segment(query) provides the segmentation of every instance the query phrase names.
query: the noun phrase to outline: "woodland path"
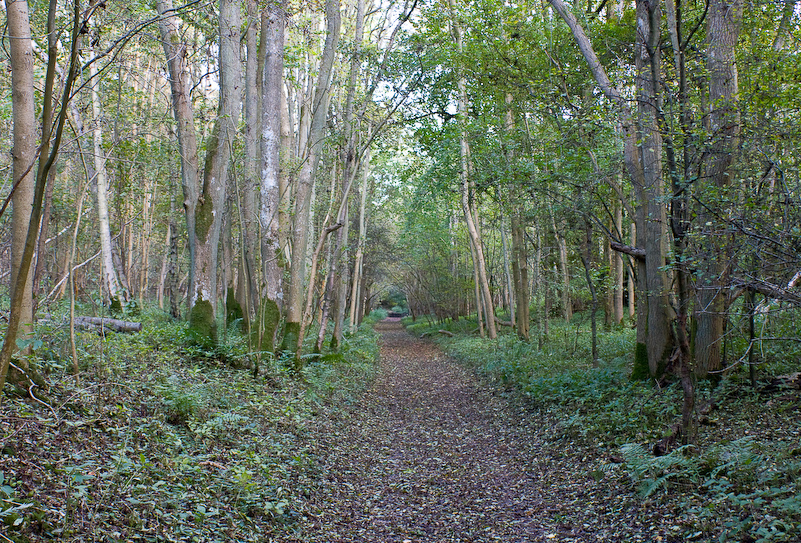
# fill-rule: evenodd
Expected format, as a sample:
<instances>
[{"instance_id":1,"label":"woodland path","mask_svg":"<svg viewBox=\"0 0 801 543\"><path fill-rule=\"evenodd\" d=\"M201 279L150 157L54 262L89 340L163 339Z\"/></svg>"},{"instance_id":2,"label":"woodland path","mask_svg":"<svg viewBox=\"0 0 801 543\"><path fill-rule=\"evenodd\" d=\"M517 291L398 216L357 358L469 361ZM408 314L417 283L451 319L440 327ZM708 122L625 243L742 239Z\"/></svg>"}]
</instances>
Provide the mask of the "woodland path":
<instances>
[{"instance_id":1,"label":"woodland path","mask_svg":"<svg viewBox=\"0 0 801 543\"><path fill-rule=\"evenodd\" d=\"M589 474L595 461L576 467L575 451L563 454L554 442L543 438L543 426L532 414L514 410L500 391L482 384L467 370L443 354L434 343L410 336L398 322L384 321L376 327L383 337L380 371L374 384L347 417L331 421L318 428L314 453L320 463L320 477L311 496L308 523L292 541L317 542L436 542L643 541L656 534L633 523L626 527L626 500L609 494L608 484L597 485ZM617 508L617 514L609 515L610 508Z\"/></svg>"}]
</instances>

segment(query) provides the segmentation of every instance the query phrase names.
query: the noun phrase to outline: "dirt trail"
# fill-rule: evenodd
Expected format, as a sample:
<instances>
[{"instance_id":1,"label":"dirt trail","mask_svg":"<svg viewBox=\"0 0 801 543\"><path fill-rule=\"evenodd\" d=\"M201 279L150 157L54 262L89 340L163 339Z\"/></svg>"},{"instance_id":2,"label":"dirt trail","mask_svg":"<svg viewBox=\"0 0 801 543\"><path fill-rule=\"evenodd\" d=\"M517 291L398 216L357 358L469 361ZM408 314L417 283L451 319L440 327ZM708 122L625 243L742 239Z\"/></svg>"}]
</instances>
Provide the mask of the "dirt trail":
<instances>
[{"instance_id":1,"label":"dirt trail","mask_svg":"<svg viewBox=\"0 0 801 543\"><path fill-rule=\"evenodd\" d=\"M532 447L505 400L481 385L464 369L445 356L434 344L409 336L398 322L383 322L377 327L383 336L381 370L374 385L348 419L334 425L321 446L324 474L319 482L320 495L311 497L318 510L301 540L334 542L345 541L375 542L435 541L481 542L488 541L521 542L555 540L559 528L542 517L547 504L538 481L543 474L533 460Z\"/></svg>"}]
</instances>

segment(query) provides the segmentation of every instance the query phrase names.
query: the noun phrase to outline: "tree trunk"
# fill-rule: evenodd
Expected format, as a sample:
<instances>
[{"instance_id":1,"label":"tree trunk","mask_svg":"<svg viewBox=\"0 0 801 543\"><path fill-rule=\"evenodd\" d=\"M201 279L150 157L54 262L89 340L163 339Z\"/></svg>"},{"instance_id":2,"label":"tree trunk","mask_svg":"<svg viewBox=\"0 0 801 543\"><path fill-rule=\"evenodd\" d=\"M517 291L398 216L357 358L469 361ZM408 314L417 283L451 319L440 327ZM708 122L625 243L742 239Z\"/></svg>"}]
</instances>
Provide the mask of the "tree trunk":
<instances>
[{"instance_id":1,"label":"tree trunk","mask_svg":"<svg viewBox=\"0 0 801 543\"><path fill-rule=\"evenodd\" d=\"M219 26L220 42L219 64L220 68L220 100L218 116L208 143L202 185L195 210L195 229L196 239L194 288L187 293L190 301L189 322L189 331L199 343L216 343L218 339L216 312L218 296L218 252L231 152L236 134L240 107L241 85L240 52L240 6L235 0L220 0Z\"/></svg>"},{"instance_id":2,"label":"tree trunk","mask_svg":"<svg viewBox=\"0 0 801 543\"><path fill-rule=\"evenodd\" d=\"M182 173L183 207L186 215L189 256L189 292L195 292L196 247L195 212L198 201L200 178L197 138L194 126L194 115L190 93L190 78L188 69L187 50L186 44L181 41L179 18L175 16L172 0L158 0L157 9L160 16L159 28L168 67L173 110L177 125L177 134ZM191 300L186 302L191 308ZM174 297L178 292L171 292Z\"/></svg>"},{"instance_id":3,"label":"tree trunk","mask_svg":"<svg viewBox=\"0 0 801 543\"><path fill-rule=\"evenodd\" d=\"M261 197L260 222L262 227L261 244L263 281L259 309L259 325L257 329L260 351L273 353L283 305L283 273L284 269L279 227L279 208L283 197L280 193L281 168L280 163L282 94L284 57L284 36L286 20L285 3L269 3L262 15L262 47L265 51L262 81L261 135Z\"/></svg>"},{"instance_id":4,"label":"tree trunk","mask_svg":"<svg viewBox=\"0 0 801 543\"><path fill-rule=\"evenodd\" d=\"M597 329L597 320L596 316L598 304L598 300L597 291L591 274L592 260L592 225L588 223L585 227L585 240L581 256L582 262L585 272L586 281L592 297L591 318L591 341L592 363L594 369L598 367Z\"/></svg>"},{"instance_id":5,"label":"tree trunk","mask_svg":"<svg viewBox=\"0 0 801 543\"><path fill-rule=\"evenodd\" d=\"M363 263L364 245L366 241L366 206L370 159L369 149L367 149L361 168L362 178L360 193L359 222L359 228L354 265L351 282L352 282L350 313L350 330L351 334L356 332L361 321L360 300L360 293L362 289L363 279Z\"/></svg>"},{"instance_id":6,"label":"tree trunk","mask_svg":"<svg viewBox=\"0 0 801 543\"><path fill-rule=\"evenodd\" d=\"M259 298L256 263L257 251L257 243L260 231L256 205L257 191L259 187L261 122L261 81L263 81L263 69L258 40L259 36L260 16L256 0L246 0L247 20L245 44L247 53L245 76L244 121L245 166L244 171L244 180L238 193L239 197L241 244L237 270L237 282L236 299L242 310L245 330L250 331Z\"/></svg>"},{"instance_id":7,"label":"tree trunk","mask_svg":"<svg viewBox=\"0 0 801 543\"><path fill-rule=\"evenodd\" d=\"M514 286L517 307L516 316L517 333L519 338L525 341L530 340L530 292L528 272L528 255L525 237L525 224L520 213L516 211L512 217L512 264L514 279Z\"/></svg>"},{"instance_id":8,"label":"tree trunk","mask_svg":"<svg viewBox=\"0 0 801 543\"><path fill-rule=\"evenodd\" d=\"M457 85L459 93L458 102L458 115L461 128L460 139L460 173L461 203L469 236L474 252L474 261L476 273L476 280L480 294L477 301L479 305L483 305L487 334L490 339L494 339L498 336L495 324L495 312L487 274L483 246L479 230L479 220L475 195L470 179L469 164L469 145L467 137L467 117L468 101L465 78L460 68L460 74ZM451 32L458 50L462 50L462 36L461 29L457 21L455 0L449 0Z\"/></svg>"},{"instance_id":9,"label":"tree trunk","mask_svg":"<svg viewBox=\"0 0 801 543\"><path fill-rule=\"evenodd\" d=\"M66 117L65 108L70 99L77 66L79 45L80 17L77 2L73 10L70 57L61 100L62 109L59 113L54 132L50 123L43 125L43 141L38 170L34 180L28 177L34 166L36 129L35 125L32 44L27 1L21 0L15 2L6 2L7 32L11 38L12 104L14 149L12 161L14 188L31 183L33 191L32 197L22 200L25 190L20 191L20 209L14 204L12 241L25 236L18 253L12 250L12 279L8 321L0 355L0 402L12 356L17 348L17 338L20 326L25 334L33 320L30 269L36 245L44 195L49 174L58 153ZM53 92L56 60L54 56L49 58L43 93L43 121L52 120ZM57 2L52 1L48 14L48 32L54 37Z\"/></svg>"},{"instance_id":10,"label":"tree trunk","mask_svg":"<svg viewBox=\"0 0 801 543\"><path fill-rule=\"evenodd\" d=\"M13 308L19 316L19 336L24 339L33 331L33 306L31 277L23 264L23 256L31 220L31 209L34 201L35 169L37 134L34 95L34 64L28 6L27 0L6 1L7 22L11 57L12 83L13 139L12 162L13 173L12 224L11 298L15 300L15 291L22 290L19 307ZM38 220L34 226L38 232Z\"/></svg>"},{"instance_id":11,"label":"tree trunk","mask_svg":"<svg viewBox=\"0 0 801 543\"><path fill-rule=\"evenodd\" d=\"M219 114L207 147L202 187L199 182L199 164L193 112L189 94L189 72L186 63L186 46L181 42L177 19L173 15L172 0L159 0L157 6L160 16L159 25L170 74L174 114L178 124L178 136L182 165L184 200L189 235L190 265L188 300L190 335L201 344L214 344L217 340L216 308L218 295L217 256L230 155L239 113L240 87L239 5L231 0L221 0L219 20L220 42L220 99Z\"/></svg>"},{"instance_id":12,"label":"tree trunk","mask_svg":"<svg viewBox=\"0 0 801 543\"><path fill-rule=\"evenodd\" d=\"M620 324L624 317L624 309L623 305L624 297L624 265L623 256L616 251L612 251L612 264L613 300L613 312L615 324ZM623 207L620 203L616 203L615 208L615 225L617 234L623 239Z\"/></svg>"},{"instance_id":13,"label":"tree trunk","mask_svg":"<svg viewBox=\"0 0 801 543\"><path fill-rule=\"evenodd\" d=\"M641 207L645 214L642 220L644 227L645 271L647 314L647 350L650 375L656 378L663 373L673 345L669 314L668 287L664 270L667 241L667 220L664 199L664 182L662 176L662 138L658 123L658 118L660 103L659 88L661 84L659 47L661 11L658 4L652 5L643 0L638 0L637 5L637 37L636 54L638 101L637 123L641 141L640 156L642 170Z\"/></svg>"},{"instance_id":14,"label":"tree trunk","mask_svg":"<svg viewBox=\"0 0 801 543\"><path fill-rule=\"evenodd\" d=\"M360 160L358 148L358 132L354 124L354 104L357 83L362 61L362 47L365 11L365 0L356 0L356 14L351 61L345 108L345 122L343 128L345 136L345 142L342 173L343 207L344 213L337 219L343 226L336 236L334 284L334 326L331 342L332 351L338 351L342 341L349 280L348 275L348 260L349 216L348 193L360 166Z\"/></svg>"},{"instance_id":15,"label":"tree trunk","mask_svg":"<svg viewBox=\"0 0 801 543\"><path fill-rule=\"evenodd\" d=\"M738 145L740 129L740 117L737 103L738 83L735 49L741 27L743 6L742 0L727 2L720 0L711 0L707 20L707 67L709 75L709 91L711 142L708 155L707 176L710 181L707 193L710 201L727 201L726 189L731 185L730 172L734 152ZM706 231L701 244L701 263L697 272L698 276L696 292L697 302L697 331L694 339L697 377L704 378L711 371L719 371L721 367L721 352L725 312L725 278L729 261L728 252L721 244L725 237L725 225L719 225L720 219L708 212L709 207L700 207L697 221ZM725 209L718 212L726 214Z\"/></svg>"},{"instance_id":16,"label":"tree trunk","mask_svg":"<svg viewBox=\"0 0 801 543\"><path fill-rule=\"evenodd\" d=\"M668 356L672 353L674 339L671 330L671 311L668 298L668 284L664 271L667 242L667 226L661 170L661 151L662 143L657 120L660 106L660 6L637 0L637 26L635 50L637 105L637 116L633 115L625 98L610 80L583 28L563 0L548 0L568 26L598 85L617 110L623 135L624 160L637 195L637 221L638 241L646 251L645 261L638 265L637 283L641 310L637 312L638 338L635 356L635 376L659 376L664 370Z\"/></svg>"},{"instance_id":17,"label":"tree trunk","mask_svg":"<svg viewBox=\"0 0 801 543\"><path fill-rule=\"evenodd\" d=\"M89 63L89 74L92 81L91 91L92 114L94 119L92 132L93 140L93 157L96 186L96 200L98 211L98 222L101 245L101 258L104 284L108 297L108 303L112 311L122 311L124 302L126 302L128 297L123 291L117 276L113 261L110 224L108 208L108 177L106 167L106 157L103 148L103 131L102 127L103 119L99 94L97 88L100 82L97 78L97 72L96 61Z\"/></svg>"},{"instance_id":18,"label":"tree trunk","mask_svg":"<svg viewBox=\"0 0 801 543\"><path fill-rule=\"evenodd\" d=\"M305 149L305 157L298 176L295 196L294 225L292 231L292 256L290 268L289 291L287 300L285 329L282 350L287 350L296 354L299 362L300 344L300 331L303 317L306 265L306 256L310 231L311 202L314 176L320 156L328 113L329 98L334 59L339 38L341 20L338 0L326 0L327 35L314 92L312 118Z\"/></svg>"}]
</instances>

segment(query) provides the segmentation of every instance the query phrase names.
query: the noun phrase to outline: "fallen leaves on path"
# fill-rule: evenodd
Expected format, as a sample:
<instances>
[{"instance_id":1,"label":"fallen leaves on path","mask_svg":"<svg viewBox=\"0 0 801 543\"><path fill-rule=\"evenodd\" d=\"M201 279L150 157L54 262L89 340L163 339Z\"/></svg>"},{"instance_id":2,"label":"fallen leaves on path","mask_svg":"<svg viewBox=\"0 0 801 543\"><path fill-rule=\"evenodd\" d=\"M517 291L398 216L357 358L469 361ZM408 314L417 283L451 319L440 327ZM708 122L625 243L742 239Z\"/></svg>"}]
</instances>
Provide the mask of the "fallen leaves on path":
<instances>
[{"instance_id":1,"label":"fallen leaves on path","mask_svg":"<svg viewBox=\"0 0 801 543\"><path fill-rule=\"evenodd\" d=\"M309 542L410 542L657 541L670 541L670 530L637 511L638 503L630 499L630 488L618 493L615 484L623 479L620 468L607 459L588 457L585 451L571 449L571 443L554 439L552 426L523 409L515 409L498 389L481 384L471 373L447 357L433 343L410 337L397 322L384 322L377 327L383 336L381 369L374 385L346 417L323 417L312 431L320 474L312 487L306 527L291 540Z\"/></svg>"}]
</instances>

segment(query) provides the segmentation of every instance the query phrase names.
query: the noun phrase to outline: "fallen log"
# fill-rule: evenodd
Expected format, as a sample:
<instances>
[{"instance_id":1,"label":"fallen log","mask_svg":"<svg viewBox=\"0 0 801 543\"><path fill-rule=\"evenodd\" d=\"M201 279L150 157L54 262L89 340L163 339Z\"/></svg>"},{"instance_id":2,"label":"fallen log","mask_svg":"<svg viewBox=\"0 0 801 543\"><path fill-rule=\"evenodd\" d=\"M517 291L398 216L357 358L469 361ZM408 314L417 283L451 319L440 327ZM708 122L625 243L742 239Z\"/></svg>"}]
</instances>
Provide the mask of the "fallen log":
<instances>
[{"instance_id":1,"label":"fallen log","mask_svg":"<svg viewBox=\"0 0 801 543\"><path fill-rule=\"evenodd\" d=\"M494 319L495 323L501 326L510 327L514 327L515 323L511 321L504 321L499 318L499 317L495 316Z\"/></svg>"},{"instance_id":2,"label":"fallen log","mask_svg":"<svg viewBox=\"0 0 801 543\"><path fill-rule=\"evenodd\" d=\"M437 331L439 332L438 333L445 335L449 337L454 337L454 335L452 332L445 330L441 329Z\"/></svg>"},{"instance_id":3,"label":"fallen log","mask_svg":"<svg viewBox=\"0 0 801 543\"><path fill-rule=\"evenodd\" d=\"M107 329L116 332L129 333L140 332L142 329L142 323L124 321L116 319L101 317L89 317L81 316L75 318L75 325L80 328L87 330L103 330Z\"/></svg>"}]
</instances>

